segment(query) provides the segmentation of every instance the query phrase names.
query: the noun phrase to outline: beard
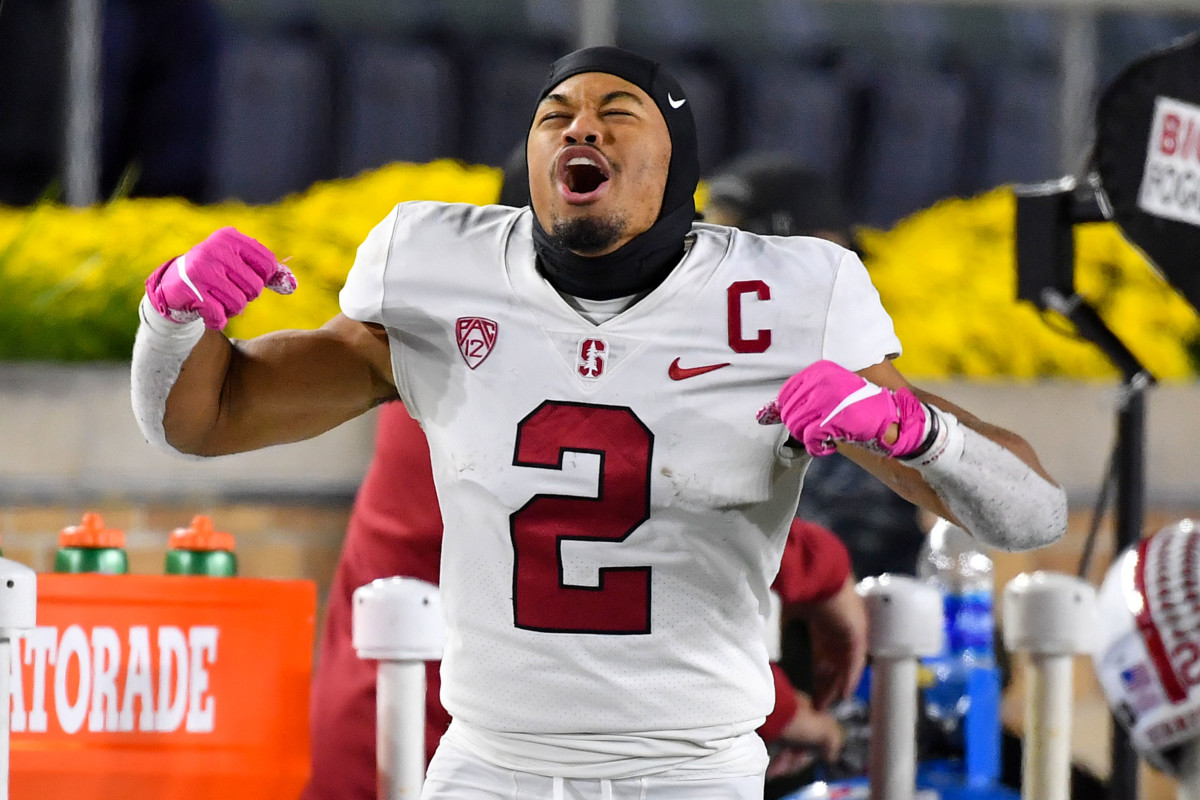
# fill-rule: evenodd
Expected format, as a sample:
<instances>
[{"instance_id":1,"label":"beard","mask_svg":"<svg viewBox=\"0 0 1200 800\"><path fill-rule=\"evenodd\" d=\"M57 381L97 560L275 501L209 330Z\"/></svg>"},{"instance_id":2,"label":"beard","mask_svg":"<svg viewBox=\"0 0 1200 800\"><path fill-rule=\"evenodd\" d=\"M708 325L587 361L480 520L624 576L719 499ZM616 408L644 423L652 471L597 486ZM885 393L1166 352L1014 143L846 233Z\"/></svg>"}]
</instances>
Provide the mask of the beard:
<instances>
[{"instance_id":1,"label":"beard","mask_svg":"<svg viewBox=\"0 0 1200 800\"><path fill-rule=\"evenodd\" d=\"M584 256L594 256L609 250L621 237L625 229L624 221L615 216L605 217L582 217L564 220L559 219L554 221L550 236L555 245Z\"/></svg>"}]
</instances>

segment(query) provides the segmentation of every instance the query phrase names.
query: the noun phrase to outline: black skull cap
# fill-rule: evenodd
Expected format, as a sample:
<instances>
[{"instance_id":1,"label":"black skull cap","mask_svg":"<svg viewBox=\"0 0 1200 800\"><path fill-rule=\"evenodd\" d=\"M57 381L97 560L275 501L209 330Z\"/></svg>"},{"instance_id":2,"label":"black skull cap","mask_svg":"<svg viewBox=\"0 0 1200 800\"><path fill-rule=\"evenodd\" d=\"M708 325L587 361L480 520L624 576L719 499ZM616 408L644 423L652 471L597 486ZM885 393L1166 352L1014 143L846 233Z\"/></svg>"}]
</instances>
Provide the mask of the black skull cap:
<instances>
[{"instance_id":1,"label":"black skull cap","mask_svg":"<svg viewBox=\"0 0 1200 800\"><path fill-rule=\"evenodd\" d=\"M608 46L596 46L576 50L556 60L538 98L539 104L557 86L569 78L583 73L596 72L614 75L636 85L648 94L658 107L666 123L672 146L670 165L660 213L660 219L683 204L692 204L699 179L699 165L697 135L691 104L677 80L658 62L620 48Z\"/></svg>"}]
</instances>

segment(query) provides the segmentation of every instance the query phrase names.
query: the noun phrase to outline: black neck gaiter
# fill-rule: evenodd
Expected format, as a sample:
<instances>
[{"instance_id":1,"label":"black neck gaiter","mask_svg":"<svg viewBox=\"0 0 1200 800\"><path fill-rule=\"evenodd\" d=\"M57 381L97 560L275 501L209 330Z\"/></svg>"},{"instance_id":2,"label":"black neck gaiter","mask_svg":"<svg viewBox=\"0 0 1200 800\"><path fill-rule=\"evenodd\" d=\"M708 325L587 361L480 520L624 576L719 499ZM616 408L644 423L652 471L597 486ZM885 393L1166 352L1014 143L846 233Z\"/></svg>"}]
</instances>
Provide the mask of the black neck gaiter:
<instances>
[{"instance_id":1,"label":"black neck gaiter","mask_svg":"<svg viewBox=\"0 0 1200 800\"><path fill-rule=\"evenodd\" d=\"M592 300L606 300L638 294L651 290L661 283L682 258L685 239L695 215L694 208L681 206L666 216L661 216L652 227L610 254L592 257L582 256L556 244L534 216L532 235L540 271L557 291Z\"/></svg>"},{"instance_id":2,"label":"black neck gaiter","mask_svg":"<svg viewBox=\"0 0 1200 800\"><path fill-rule=\"evenodd\" d=\"M555 242L534 215L532 235L539 269L550 284L559 291L590 300L605 300L647 292L661 283L682 258L685 238L695 218L694 194L699 178L698 150L695 126L689 103L678 83L656 62L615 47L592 47L575 51L556 61L539 97L539 102L557 86L574 75L590 72L612 74L638 86L653 99L665 119L672 144L672 152L660 215L652 226L612 253L594 257L581 256Z\"/></svg>"}]
</instances>

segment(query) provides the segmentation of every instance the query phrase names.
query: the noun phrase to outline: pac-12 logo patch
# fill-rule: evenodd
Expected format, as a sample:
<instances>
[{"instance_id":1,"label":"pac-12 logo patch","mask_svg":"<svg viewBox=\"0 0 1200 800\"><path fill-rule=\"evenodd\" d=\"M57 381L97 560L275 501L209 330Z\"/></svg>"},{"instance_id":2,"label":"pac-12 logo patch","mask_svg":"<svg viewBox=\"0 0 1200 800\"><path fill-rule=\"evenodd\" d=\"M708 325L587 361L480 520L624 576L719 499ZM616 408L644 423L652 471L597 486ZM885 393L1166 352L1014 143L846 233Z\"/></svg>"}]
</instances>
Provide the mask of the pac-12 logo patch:
<instances>
[{"instance_id":1,"label":"pac-12 logo patch","mask_svg":"<svg viewBox=\"0 0 1200 800\"><path fill-rule=\"evenodd\" d=\"M589 338L581 341L577 362L577 367L579 375L586 379L596 380L604 373L607 352L607 346L604 340Z\"/></svg>"},{"instance_id":2,"label":"pac-12 logo patch","mask_svg":"<svg viewBox=\"0 0 1200 800\"><path fill-rule=\"evenodd\" d=\"M474 371L488 356L494 347L497 337L498 326L496 322L482 317L459 317L456 322L456 338L460 353L469 367Z\"/></svg>"}]
</instances>

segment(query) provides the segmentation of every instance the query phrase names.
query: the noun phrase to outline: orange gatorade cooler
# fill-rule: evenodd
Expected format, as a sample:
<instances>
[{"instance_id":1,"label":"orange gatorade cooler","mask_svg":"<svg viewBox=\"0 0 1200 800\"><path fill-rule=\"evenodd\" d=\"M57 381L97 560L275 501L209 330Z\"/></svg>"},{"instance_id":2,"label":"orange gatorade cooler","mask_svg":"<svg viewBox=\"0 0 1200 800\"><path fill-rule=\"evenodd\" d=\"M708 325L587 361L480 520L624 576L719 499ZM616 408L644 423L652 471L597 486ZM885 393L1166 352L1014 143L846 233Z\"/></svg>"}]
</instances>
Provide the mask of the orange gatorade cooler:
<instances>
[{"instance_id":1,"label":"orange gatorade cooler","mask_svg":"<svg viewBox=\"0 0 1200 800\"><path fill-rule=\"evenodd\" d=\"M308 777L308 697L314 638L316 591L312 582L174 575L47 574L38 576L37 628L22 633L13 648L10 781L12 800L240 800L295 800Z\"/></svg>"}]
</instances>

